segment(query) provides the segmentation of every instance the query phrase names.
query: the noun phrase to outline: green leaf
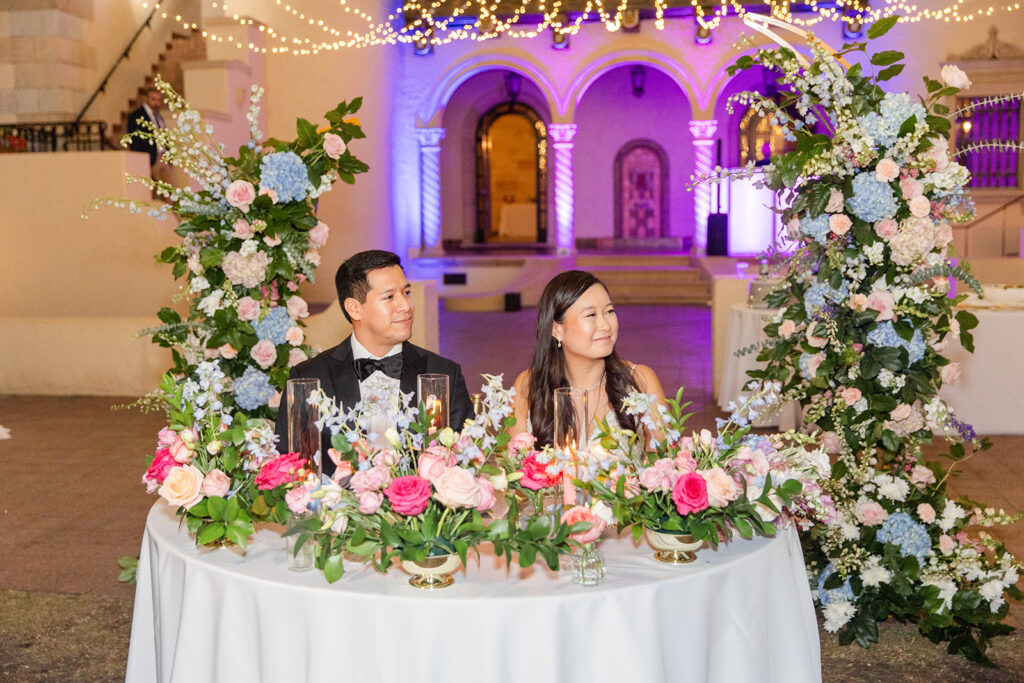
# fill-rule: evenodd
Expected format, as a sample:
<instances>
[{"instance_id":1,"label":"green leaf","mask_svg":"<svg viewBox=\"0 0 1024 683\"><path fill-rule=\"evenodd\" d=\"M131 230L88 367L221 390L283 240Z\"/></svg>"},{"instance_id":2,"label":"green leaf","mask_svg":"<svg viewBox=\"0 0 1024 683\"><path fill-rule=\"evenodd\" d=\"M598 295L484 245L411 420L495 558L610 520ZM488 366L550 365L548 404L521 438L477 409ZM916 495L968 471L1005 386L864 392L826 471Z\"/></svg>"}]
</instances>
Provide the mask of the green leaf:
<instances>
[{"instance_id":1,"label":"green leaf","mask_svg":"<svg viewBox=\"0 0 1024 683\"><path fill-rule=\"evenodd\" d=\"M901 52L892 50L888 50L873 55L870 60L871 64L877 66L887 66L903 59L905 55Z\"/></svg>"},{"instance_id":2,"label":"green leaf","mask_svg":"<svg viewBox=\"0 0 1024 683\"><path fill-rule=\"evenodd\" d=\"M533 565L536 560L536 552L535 547L532 545L525 545L519 549L518 561L520 566L525 568Z\"/></svg>"},{"instance_id":3,"label":"green leaf","mask_svg":"<svg viewBox=\"0 0 1024 683\"><path fill-rule=\"evenodd\" d=\"M308 148L314 146L317 141L316 127L312 123L302 117L298 118L296 127L299 141L301 145Z\"/></svg>"},{"instance_id":4,"label":"green leaf","mask_svg":"<svg viewBox=\"0 0 1024 683\"><path fill-rule=\"evenodd\" d=\"M227 501L222 497L216 496L212 496L205 499L207 503L210 519L221 521L225 520L225 513L227 505Z\"/></svg>"},{"instance_id":5,"label":"green leaf","mask_svg":"<svg viewBox=\"0 0 1024 683\"><path fill-rule=\"evenodd\" d=\"M190 508L188 512L191 517L198 518L204 518L209 517L208 506L208 499L204 499L198 503L191 508Z\"/></svg>"},{"instance_id":6,"label":"green leaf","mask_svg":"<svg viewBox=\"0 0 1024 683\"><path fill-rule=\"evenodd\" d=\"M245 529L242 523L235 522L227 525L225 528L225 534L227 538L236 544L242 549L246 549L250 531Z\"/></svg>"},{"instance_id":7,"label":"green leaf","mask_svg":"<svg viewBox=\"0 0 1024 683\"><path fill-rule=\"evenodd\" d=\"M866 33L867 37L872 40L879 38L887 33L899 22L900 18L897 14L877 21L869 27Z\"/></svg>"},{"instance_id":8,"label":"green leaf","mask_svg":"<svg viewBox=\"0 0 1024 683\"><path fill-rule=\"evenodd\" d=\"M905 66L904 64L895 64L884 69L877 75L876 80L879 81L886 81L891 79L900 74L904 70Z\"/></svg>"},{"instance_id":9,"label":"green leaf","mask_svg":"<svg viewBox=\"0 0 1024 683\"><path fill-rule=\"evenodd\" d=\"M224 257L224 253L222 250L211 247L205 247L200 250L200 262L204 268L209 268L220 264Z\"/></svg>"},{"instance_id":10,"label":"green leaf","mask_svg":"<svg viewBox=\"0 0 1024 683\"><path fill-rule=\"evenodd\" d=\"M197 541L200 545L205 545L224 537L226 528L224 524L220 522L215 522L205 526L198 532Z\"/></svg>"},{"instance_id":11,"label":"green leaf","mask_svg":"<svg viewBox=\"0 0 1024 683\"><path fill-rule=\"evenodd\" d=\"M324 563L323 572L326 580L330 583L336 582L344 574L343 555L340 553L329 555Z\"/></svg>"}]
</instances>

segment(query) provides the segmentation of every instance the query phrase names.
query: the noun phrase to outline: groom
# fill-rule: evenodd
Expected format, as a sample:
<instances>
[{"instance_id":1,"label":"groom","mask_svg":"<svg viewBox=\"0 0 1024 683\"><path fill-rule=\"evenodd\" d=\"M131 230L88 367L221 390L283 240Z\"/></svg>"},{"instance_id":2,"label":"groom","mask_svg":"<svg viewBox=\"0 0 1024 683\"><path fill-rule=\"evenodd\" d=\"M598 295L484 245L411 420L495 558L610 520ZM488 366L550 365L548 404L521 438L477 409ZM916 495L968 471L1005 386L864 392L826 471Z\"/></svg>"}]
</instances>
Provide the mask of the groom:
<instances>
[{"instance_id":1,"label":"groom","mask_svg":"<svg viewBox=\"0 0 1024 683\"><path fill-rule=\"evenodd\" d=\"M290 378L317 378L326 394L347 409L359 401L364 384L370 377L380 373L406 393L412 393L417 403L417 376L426 372L449 375L450 407L450 426L457 431L475 414L459 364L410 343L414 312L411 289L397 255L387 251L373 250L357 253L339 267L335 279L339 302L343 313L353 328L353 333L338 345L292 368ZM287 396L284 391L276 422L279 452L288 451ZM336 467L327 453L330 443L330 432L324 431L321 448L323 471L330 477Z\"/></svg>"}]
</instances>

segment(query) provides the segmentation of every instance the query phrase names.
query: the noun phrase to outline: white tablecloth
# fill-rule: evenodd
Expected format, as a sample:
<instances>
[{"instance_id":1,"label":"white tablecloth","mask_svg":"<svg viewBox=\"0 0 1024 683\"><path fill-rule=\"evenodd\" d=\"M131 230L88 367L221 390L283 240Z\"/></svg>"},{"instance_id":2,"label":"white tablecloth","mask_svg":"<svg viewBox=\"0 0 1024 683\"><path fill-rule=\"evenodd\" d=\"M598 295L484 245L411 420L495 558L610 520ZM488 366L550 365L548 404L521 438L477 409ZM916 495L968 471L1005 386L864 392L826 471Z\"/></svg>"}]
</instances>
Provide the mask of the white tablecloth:
<instances>
[{"instance_id":1,"label":"white tablecloth","mask_svg":"<svg viewBox=\"0 0 1024 683\"><path fill-rule=\"evenodd\" d=\"M762 368L763 364L757 362L758 350L737 357L736 352L766 339L763 328L777 313L777 309L753 308L744 303L730 306L728 328L724 352L723 369L717 392L718 405L723 410L728 410L729 403L735 401L743 391L743 387L751 378L746 374L750 370ZM783 429L794 429L798 424L799 406L795 403L790 403L769 417L760 419L755 423L759 426L779 426Z\"/></svg>"},{"instance_id":2,"label":"white tablecloth","mask_svg":"<svg viewBox=\"0 0 1024 683\"><path fill-rule=\"evenodd\" d=\"M514 203L502 205L497 232L502 236L512 236L535 242L537 238L537 205L534 201L524 203Z\"/></svg>"},{"instance_id":3,"label":"white tablecloth","mask_svg":"<svg viewBox=\"0 0 1024 683\"><path fill-rule=\"evenodd\" d=\"M977 316L979 323L974 332L975 354L968 353L956 343L952 344L946 354L951 360L961 363L962 374L958 384L944 386L939 394L954 408L958 418L972 425L980 435L1024 434L1024 364L1024 309L992 310L974 309L970 312Z\"/></svg>"},{"instance_id":4,"label":"white tablecloth","mask_svg":"<svg viewBox=\"0 0 1024 683\"><path fill-rule=\"evenodd\" d=\"M601 546L607 558L607 578L600 587L574 586L568 574L538 568L505 570L504 562L487 553L456 574L456 584L435 593L409 587L407 575L397 569L383 576L361 565L346 563L347 574L331 586L318 571L289 573L282 541L274 531L258 531L245 555L236 550L198 550L162 500L150 510L142 546L126 681L202 681L394 681L402 683L482 681L655 683L659 681L792 682L821 680L817 626L796 531L790 529L773 539L739 540L715 551L705 548L692 565L673 566L657 563L646 543L635 549L630 536L607 539Z\"/></svg>"}]
</instances>

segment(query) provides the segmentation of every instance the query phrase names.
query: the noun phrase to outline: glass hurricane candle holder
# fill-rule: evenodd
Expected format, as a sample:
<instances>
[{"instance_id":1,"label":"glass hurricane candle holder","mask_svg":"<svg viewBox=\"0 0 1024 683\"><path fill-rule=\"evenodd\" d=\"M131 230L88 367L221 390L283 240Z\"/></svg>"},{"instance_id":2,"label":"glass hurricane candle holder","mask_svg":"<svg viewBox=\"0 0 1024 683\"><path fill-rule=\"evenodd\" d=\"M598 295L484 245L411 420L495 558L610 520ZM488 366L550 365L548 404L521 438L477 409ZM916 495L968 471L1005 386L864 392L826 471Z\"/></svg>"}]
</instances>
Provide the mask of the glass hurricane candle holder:
<instances>
[{"instance_id":1,"label":"glass hurricane candle holder","mask_svg":"<svg viewBox=\"0 0 1024 683\"><path fill-rule=\"evenodd\" d=\"M288 452L297 453L307 461L307 466L319 482L322 470L321 459L321 433L315 422L319 419L319 410L308 402L312 393L320 389L320 380L313 378L301 378L299 379L289 379L286 386L288 410L287 418L288 430Z\"/></svg>"},{"instance_id":2,"label":"glass hurricane candle holder","mask_svg":"<svg viewBox=\"0 0 1024 683\"><path fill-rule=\"evenodd\" d=\"M569 507L581 503L582 492L578 491L572 480L579 477L580 454L587 452L588 442L589 409L587 391L568 387L554 389L553 403L554 421L553 446L565 463L562 479L562 499L565 506Z\"/></svg>"},{"instance_id":3,"label":"glass hurricane candle holder","mask_svg":"<svg viewBox=\"0 0 1024 683\"><path fill-rule=\"evenodd\" d=\"M429 417L429 434L441 430L449 426L449 377L445 374L422 374L417 376L419 401L423 403Z\"/></svg>"}]
</instances>

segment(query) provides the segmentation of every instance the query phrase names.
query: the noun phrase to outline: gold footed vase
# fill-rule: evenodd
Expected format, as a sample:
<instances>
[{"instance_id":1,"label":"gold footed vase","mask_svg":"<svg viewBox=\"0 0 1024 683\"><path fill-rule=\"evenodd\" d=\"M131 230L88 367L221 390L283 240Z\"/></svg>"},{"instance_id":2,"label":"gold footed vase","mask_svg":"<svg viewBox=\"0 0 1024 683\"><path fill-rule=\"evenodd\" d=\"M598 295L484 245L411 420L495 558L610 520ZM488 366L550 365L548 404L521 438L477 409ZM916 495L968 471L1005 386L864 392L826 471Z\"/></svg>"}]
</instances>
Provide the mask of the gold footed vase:
<instances>
[{"instance_id":1,"label":"gold footed vase","mask_svg":"<svg viewBox=\"0 0 1024 683\"><path fill-rule=\"evenodd\" d=\"M645 527L647 539L650 546L655 549L654 558L661 562L676 565L692 563L697 559L696 551L703 546L703 541L695 541L692 535L676 532L656 531Z\"/></svg>"},{"instance_id":2,"label":"gold footed vase","mask_svg":"<svg viewBox=\"0 0 1024 683\"><path fill-rule=\"evenodd\" d=\"M413 576L409 579L409 584L417 588L425 590L434 590L448 587L454 583L454 578L450 575L459 568L460 560L458 554L444 554L446 555L429 556L421 562L406 560L401 561L402 569Z\"/></svg>"}]
</instances>

